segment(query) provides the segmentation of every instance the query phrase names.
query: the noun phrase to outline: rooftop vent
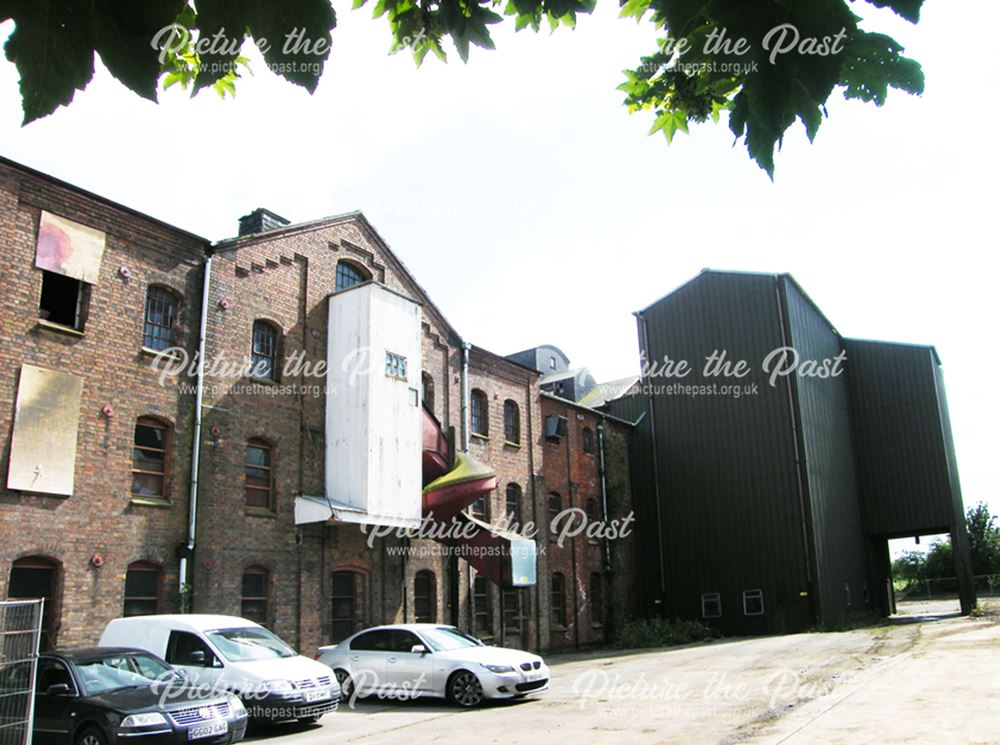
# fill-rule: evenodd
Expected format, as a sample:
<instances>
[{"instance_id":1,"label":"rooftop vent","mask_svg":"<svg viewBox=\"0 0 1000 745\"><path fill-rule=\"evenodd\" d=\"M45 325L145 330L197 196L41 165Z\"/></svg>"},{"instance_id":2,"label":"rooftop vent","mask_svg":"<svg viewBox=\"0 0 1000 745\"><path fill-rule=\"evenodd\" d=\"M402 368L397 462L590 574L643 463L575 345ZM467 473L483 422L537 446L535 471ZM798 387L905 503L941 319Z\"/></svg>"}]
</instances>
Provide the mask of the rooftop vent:
<instances>
[{"instance_id":1,"label":"rooftop vent","mask_svg":"<svg viewBox=\"0 0 1000 745\"><path fill-rule=\"evenodd\" d=\"M259 208L240 218L239 219L239 236L254 234L286 226L290 224L289 220L271 211L264 208Z\"/></svg>"}]
</instances>

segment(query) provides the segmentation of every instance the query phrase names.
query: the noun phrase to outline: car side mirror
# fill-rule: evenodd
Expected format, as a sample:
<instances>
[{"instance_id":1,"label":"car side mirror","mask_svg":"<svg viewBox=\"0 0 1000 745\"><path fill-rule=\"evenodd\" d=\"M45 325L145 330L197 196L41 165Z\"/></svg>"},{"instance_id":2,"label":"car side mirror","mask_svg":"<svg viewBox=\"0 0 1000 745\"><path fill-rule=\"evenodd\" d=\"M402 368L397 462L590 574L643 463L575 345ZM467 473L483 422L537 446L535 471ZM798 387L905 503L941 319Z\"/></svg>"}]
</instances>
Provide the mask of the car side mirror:
<instances>
[{"instance_id":1,"label":"car side mirror","mask_svg":"<svg viewBox=\"0 0 1000 745\"><path fill-rule=\"evenodd\" d=\"M410 653L419 654L427 654L430 652L425 645L421 644L416 644L411 647Z\"/></svg>"},{"instance_id":2,"label":"car side mirror","mask_svg":"<svg viewBox=\"0 0 1000 745\"><path fill-rule=\"evenodd\" d=\"M71 691L70 686L65 683L57 683L49 686L44 694L47 696L55 696L68 695Z\"/></svg>"},{"instance_id":3,"label":"car side mirror","mask_svg":"<svg viewBox=\"0 0 1000 745\"><path fill-rule=\"evenodd\" d=\"M189 664L196 666L204 666L205 662L205 655L204 651L200 650L195 650L189 653Z\"/></svg>"}]
</instances>

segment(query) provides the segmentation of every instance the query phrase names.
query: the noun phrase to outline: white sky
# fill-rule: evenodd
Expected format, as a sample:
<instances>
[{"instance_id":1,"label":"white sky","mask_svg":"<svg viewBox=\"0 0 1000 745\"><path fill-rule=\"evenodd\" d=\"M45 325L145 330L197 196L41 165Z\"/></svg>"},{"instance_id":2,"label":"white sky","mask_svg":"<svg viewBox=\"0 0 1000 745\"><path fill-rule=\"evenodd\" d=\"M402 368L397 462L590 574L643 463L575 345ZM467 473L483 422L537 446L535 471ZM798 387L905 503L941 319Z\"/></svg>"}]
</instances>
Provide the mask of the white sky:
<instances>
[{"instance_id":1,"label":"white sky","mask_svg":"<svg viewBox=\"0 0 1000 745\"><path fill-rule=\"evenodd\" d=\"M1000 5L969 0L929 1L917 27L857 3L877 30L892 33L925 68L928 92L918 99L895 91L884 108L835 100L813 146L798 126L787 137L773 184L733 141L725 125L705 125L667 146L662 136L646 137L651 118L627 113L615 88L640 55L654 50L651 24L616 19L617 4L604 0L595 15L552 35L500 30L496 52L473 49L470 63L428 61L418 71L406 53L390 57L387 24L339 0L332 59L314 97L274 77L257 58L254 77L241 81L235 101L169 90L157 106L134 96L102 70L70 107L22 129L16 69L0 60L0 153L214 240L235 234L237 217L261 205L296 221L362 208L463 336L503 354L541 343L555 343L602 381L637 371L636 327L631 314L706 268L791 272L844 335L937 345L944 364L966 505L985 499L1000 514L1000 470L994 427L1000 416L993 377L1000 368L995 326L995 176L1000 170L995 137L1000 81L992 31L1000 27ZM0 23L0 40L14 27Z\"/></svg>"}]
</instances>

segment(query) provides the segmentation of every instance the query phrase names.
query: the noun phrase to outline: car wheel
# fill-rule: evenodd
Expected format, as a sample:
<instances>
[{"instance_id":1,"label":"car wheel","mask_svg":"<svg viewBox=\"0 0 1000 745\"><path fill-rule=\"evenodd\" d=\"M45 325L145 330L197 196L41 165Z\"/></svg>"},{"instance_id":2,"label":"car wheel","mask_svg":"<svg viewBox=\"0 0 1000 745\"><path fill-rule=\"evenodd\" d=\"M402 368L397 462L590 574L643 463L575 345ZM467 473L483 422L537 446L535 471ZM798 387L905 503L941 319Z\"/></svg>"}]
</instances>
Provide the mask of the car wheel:
<instances>
[{"instance_id":1,"label":"car wheel","mask_svg":"<svg viewBox=\"0 0 1000 745\"><path fill-rule=\"evenodd\" d=\"M340 669L336 669L334 673L337 681L341 689L341 701L345 701L351 698L354 689L352 680L350 675L346 670Z\"/></svg>"},{"instance_id":2,"label":"car wheel","mask_svg":"<svg viewBox=\"0 0 1000 745\"><path fill-rule=\"evenodd\" d=\"M479 705L485 697L481 683L475 674L466 670L459 670L448 680L447 693L450 701L464 708L471 708Z\"/></svg>"},{"instance_id":3,"label":"car wheel","mask_svg":"<svg viewBox=\"0 0 1000 745\"><path fill-rule=\"evenodd\" d=\"M102 730L96 727L88 727L81 732L76 741L76 745L108 745L108 739Z\"/></svg>"}]
</instances>

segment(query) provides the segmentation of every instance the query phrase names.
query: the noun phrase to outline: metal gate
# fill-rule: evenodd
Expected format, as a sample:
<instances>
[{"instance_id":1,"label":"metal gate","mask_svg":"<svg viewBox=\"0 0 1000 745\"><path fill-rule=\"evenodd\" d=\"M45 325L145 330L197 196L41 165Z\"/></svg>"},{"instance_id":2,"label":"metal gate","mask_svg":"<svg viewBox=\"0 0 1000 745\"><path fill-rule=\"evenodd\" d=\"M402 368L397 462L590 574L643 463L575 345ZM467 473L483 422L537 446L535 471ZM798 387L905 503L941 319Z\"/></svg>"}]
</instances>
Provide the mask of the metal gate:
<instances>
[{"instance_id":1,"label":"metal gate","mask_svg":"<svg viewBox=\"0 0 1000 745\"><path fill-rule=\"evenodd\" d=\"M31 734L33 719L35 677L42 623L44 600L25 600L0 601L0 745L28 745L31 741Z\"/></svg>"}]
</instances>

